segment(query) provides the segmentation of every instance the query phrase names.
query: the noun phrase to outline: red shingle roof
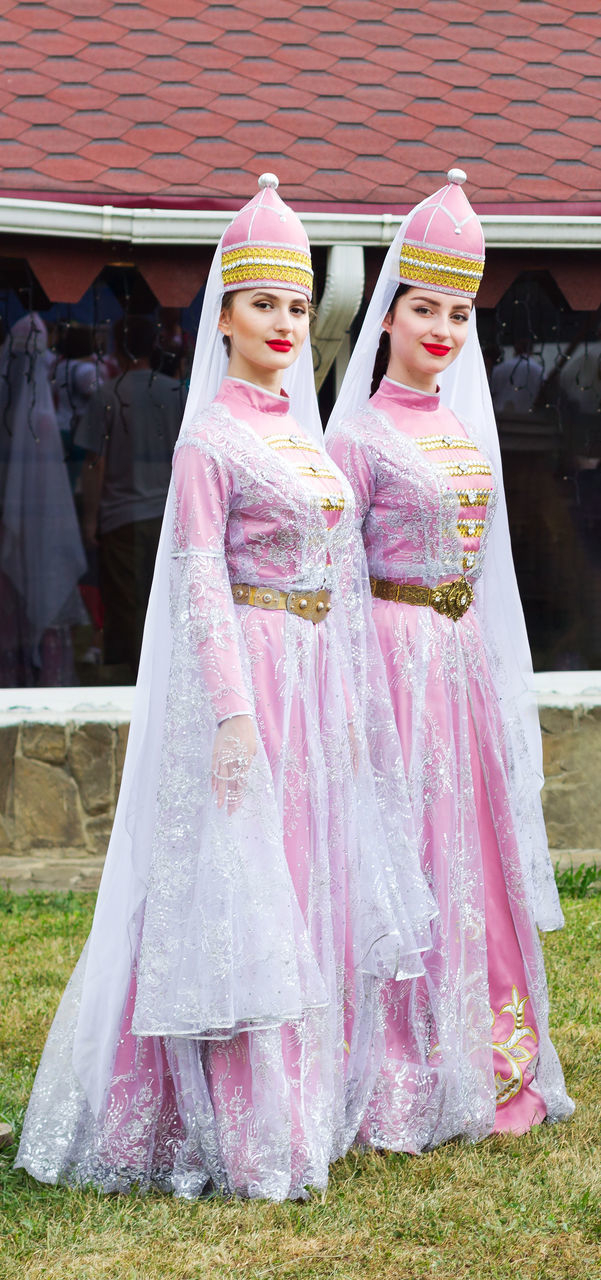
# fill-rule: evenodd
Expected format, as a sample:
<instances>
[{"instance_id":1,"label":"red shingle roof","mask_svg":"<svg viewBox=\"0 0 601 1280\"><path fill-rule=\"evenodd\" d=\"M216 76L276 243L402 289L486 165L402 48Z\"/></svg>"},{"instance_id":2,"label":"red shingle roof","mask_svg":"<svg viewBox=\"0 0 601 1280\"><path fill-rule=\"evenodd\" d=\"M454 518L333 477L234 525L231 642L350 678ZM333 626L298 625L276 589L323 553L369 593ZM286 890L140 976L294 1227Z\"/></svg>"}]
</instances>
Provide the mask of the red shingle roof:
<instances>
[{"instance_id":1,"label":"red shingle roof","mask_svg":"<svg viewBox=\"0 0 601 1280\"><path fill-rule=\"evenodd\" d=\"M250 196L261 169L277 171L286 197L302 205L407 205L433 189L451 162L468 169L471 198L480 204L593 202L601 200L601 17L598 0L486 0L486 4L425 0L413 7L372 0L223 0L203 4L196 0L71 0L21 1L4 10L0 25L0 194L15 190L32 196L169 199L182 196L201 206Z\"/></svg>"}]
</instances>

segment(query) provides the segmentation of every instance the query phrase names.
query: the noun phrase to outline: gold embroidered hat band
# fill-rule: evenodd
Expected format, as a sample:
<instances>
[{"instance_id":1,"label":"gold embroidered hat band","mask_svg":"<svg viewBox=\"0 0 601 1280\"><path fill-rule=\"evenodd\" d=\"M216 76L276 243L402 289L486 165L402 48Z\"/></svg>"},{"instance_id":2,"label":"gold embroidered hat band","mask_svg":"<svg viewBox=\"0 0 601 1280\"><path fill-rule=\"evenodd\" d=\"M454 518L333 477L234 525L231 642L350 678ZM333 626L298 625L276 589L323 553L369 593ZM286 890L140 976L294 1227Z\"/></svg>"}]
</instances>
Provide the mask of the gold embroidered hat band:
<instances>
[{"instance_id":1,"label":"gold embroidered hat band","mask_svg":"<svg viewBox=\"0 0 601 1280\"><path fill-rule=\"evenodd\" d=\"M484 237L479 220L462 190L467 175L460 169L451 169L448 174L448 184L418 206L409 217L399 257L399 281L413 286L422 285L426 288L449 294L475 298L483 274L485 253Z\"/></svg>"},{"instance_id":2,"label":"gold embroidered hat band","mask_svg":"<svg viewBox=\"0 0 601 1280\"><path fill-rule=\"evenodd\" d=\"M298 287L299 291L311 296L313 277L310 256L302 251L268 245L251 245L247 244L222 252L222 277L225 291L242 288L271 284L286 288Z\"/></svg>"},{"instance_id":3,"label":"gold embroidered hat band","mask_svg":"<svg viewBox=\"0 0 601 1280\"><path fill-rule=\"evenodd\" d=\"M236 604L246 604L269 610L285 610L316 624L324 620L331 609L331 592L326 588L315 591L305 591L295 590L285 592L272 587L258 586L236 583L231 586L233 599Z\"/></svg>"},{"instance_id":4,"label":"gold embroidered hat band","mask_svg":"<svg viewBox=\"0 0 601 1280\"><path fill-rule=\"evenodd\" d=\"M466 256L454 255L440 250L428 249L405 240L401 248L400 261L400 281L415 285L421 284L442 292L475 297L483 275L483 261Z\"/></svg>"},{"instance_id":5,"label":"gold embroidered hat band","mask_svg":"<svg viewBox=\"0 0 601 1280\"><path fill-rule=\"evenodd\" d=\"M371 592L375 598L401 603L407 603L412 605L430 607L440 614L456 621L466 613L474 598L473 588L465 577L432 588L380 579L370 578Z\"/></svg>"},{"instance_id":6,"label":"gold embroidered hat band","mask_svg":"<svg viewBox=\"0 0 601 1280\"><path fill-rule=\"evenodd\" d=\"M272 286L297 291L311 299L313 284L313 275L308 238L300 220L291 208L284 203L277 193L278 179L274 174L262 174L258 181L260 190L234 218L224 234L222 244L222 277L224 293L242 289Z\"/></svg>"}]
</instances>

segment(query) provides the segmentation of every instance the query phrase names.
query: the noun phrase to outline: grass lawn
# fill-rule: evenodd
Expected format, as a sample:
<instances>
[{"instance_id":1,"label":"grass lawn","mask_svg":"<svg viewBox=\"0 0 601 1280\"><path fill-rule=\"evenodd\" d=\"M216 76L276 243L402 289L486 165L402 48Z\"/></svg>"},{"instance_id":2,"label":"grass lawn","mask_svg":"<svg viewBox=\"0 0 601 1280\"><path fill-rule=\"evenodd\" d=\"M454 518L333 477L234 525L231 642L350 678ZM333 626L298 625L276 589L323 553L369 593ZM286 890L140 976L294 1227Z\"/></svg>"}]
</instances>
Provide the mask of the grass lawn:
<instances>
[{"instance_id":1,"label":"grass lawn","mask_svg":"<svg viewBox=\"0 0 601 1280\"><path fill-rule=\"evenodd\" d=\"M542 1126L520 1140L505 1136L489 1139L474 1147L453 1142L424 1157L352 1153L333 1167L328 1192L301 1203L277 1205L208 1199L192 1204L159 1195L101 1197L93 1191L76 1192L39 1186L22 1171L12 1172L15 1147L0 1152L0 1280L222 1280L225 1276L243 1280L464 1280L601 1280L601 896L564 899L567 929L544 940L552 1003L552 1031L578 1111L570 1122L556 1127ZM18 1130L50 1021L89 928L94 903L89 895L15 897L0 893L1 1004L0 1009L0 1115Z\"/></svg>"}]
</instances>

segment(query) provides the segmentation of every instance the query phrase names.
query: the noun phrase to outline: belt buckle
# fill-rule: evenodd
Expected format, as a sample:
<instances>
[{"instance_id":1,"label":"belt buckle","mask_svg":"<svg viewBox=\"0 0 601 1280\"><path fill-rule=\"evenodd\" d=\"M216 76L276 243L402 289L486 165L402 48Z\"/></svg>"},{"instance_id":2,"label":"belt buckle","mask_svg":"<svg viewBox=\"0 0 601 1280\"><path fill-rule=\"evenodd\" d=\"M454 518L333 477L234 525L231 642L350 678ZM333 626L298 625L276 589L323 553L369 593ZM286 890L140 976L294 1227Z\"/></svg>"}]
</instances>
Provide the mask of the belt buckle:
<instances>
[{"instance_id":1,"label":"belt buckle","mask_svg":"<svg viewBox=\"0 0 601 1280\"><path fill-rule=\"evenodd\" d=\"M440 587L432 589L430 603L432 608L439 613L456 621L464 616L474 599L473 589L463 576L455 581L444 584Z\"/></svg>"},{"instance_id":2,"label":"belt buckle","mask_svg":"<svg viewBox=\"0 0 601 1280\"><path fill-rule=\"evenodd\" d=\"M305 592L294 590L289 593L286 599L286 606L287 610L316 624L325 619L331 607L331 592L326 588L319 591L309 591Z\"/></svg>"}]
</instances>

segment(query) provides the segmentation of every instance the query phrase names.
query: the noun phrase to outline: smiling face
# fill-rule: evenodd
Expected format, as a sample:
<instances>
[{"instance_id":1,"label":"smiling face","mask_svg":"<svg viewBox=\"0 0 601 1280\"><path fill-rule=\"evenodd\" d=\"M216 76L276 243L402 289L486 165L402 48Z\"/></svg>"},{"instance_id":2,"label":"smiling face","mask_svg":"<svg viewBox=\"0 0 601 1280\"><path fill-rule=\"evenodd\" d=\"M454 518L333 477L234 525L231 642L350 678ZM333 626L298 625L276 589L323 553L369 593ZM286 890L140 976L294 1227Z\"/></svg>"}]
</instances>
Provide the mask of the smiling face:
<instances>
[{"instance_id":1,"label":"smiling face","mask_svg":"<svg viewBox=\"0 0 601 1280\"><path fill-rule=\"evenodd\" d=\"M232 296L232 303L222 310L218 328L230 341L228 375L239 378L279 394L284 373L298 357L309 331L309 303L305 296L288 290L271 287L237 291Z\"/></svg>"},{"instance_id":2,"label":"smiling face","mask_svg":"<svg viewBox=\"0 0 601 1280\"><path fill-rule=\"evenodd\" d=\"M387 314L382 326L390 335L390 357L386 374L393 380L432 394L436 389L438 375L453 362L466 341L469 317L472 306L471 300L417 287L411 287L396 300L393 310Z\"/></svg>"}]
</instances>

